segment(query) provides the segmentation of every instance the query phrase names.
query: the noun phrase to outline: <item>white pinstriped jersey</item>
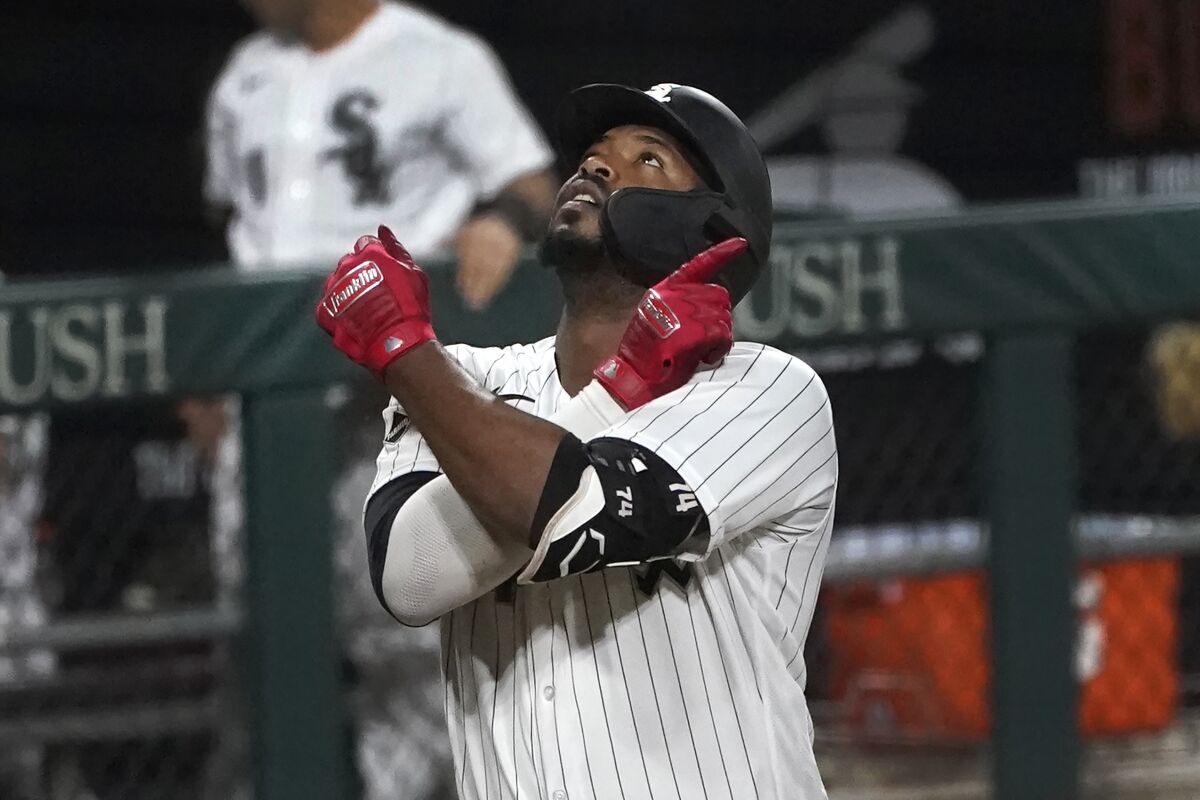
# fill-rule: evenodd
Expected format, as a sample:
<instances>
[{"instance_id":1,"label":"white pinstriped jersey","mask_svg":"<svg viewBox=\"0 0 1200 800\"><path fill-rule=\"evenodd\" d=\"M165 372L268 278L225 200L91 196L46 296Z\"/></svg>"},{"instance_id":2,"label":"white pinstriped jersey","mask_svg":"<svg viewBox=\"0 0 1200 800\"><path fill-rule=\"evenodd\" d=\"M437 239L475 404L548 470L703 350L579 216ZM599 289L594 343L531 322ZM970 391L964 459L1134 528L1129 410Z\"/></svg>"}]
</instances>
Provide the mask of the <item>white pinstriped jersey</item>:
<instances>
[{"instance_id":1,"label":"white pinstriped jersey","mask_svg":"<svg viewBox=\"0 0 1200 800\"><path fill-rule=\"evenodd\" d=\"M822 382L804 362L764 345L738 342L719 367L697 373L685 386L634 411L601 435L626 438L658 452L692 488L708 516L712 533L707 552L692 561L655 562L666 567L618 567L540 584L503 587L446 615L441 621L447 720L463 800L668 800L719 799L808 800L826 797L812 753L813 727L803 693L806 676L802 652L814 609L831 531L838 462L828 398ZM483 349L457 346L447 349L481 384L523 410L547 418L569 398L558 382L552 338L530 345ZM438 470L438 463L417 430L408 429L380 452L374 491L395 477L416 470ZM396 432L399 408L394 402L384 413L387 429Z\"/></svg>"}]
</instances>

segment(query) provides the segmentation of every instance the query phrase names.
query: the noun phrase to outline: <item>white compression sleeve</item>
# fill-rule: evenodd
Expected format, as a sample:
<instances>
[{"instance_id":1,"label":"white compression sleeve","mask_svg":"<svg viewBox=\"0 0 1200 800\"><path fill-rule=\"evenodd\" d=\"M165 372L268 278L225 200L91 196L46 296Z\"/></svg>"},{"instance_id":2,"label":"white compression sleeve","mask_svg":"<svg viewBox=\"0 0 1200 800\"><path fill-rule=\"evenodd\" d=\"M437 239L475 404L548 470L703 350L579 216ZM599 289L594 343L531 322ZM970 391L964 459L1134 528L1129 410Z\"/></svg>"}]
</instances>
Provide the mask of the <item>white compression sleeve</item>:
<instances>
[{"instance_id":1,"label":"white compression sleeve","mask_svg":"<svg viewBox=\"0 0 1200 800\"><path fill-rule=\"evenodd\" d=\"M524 565L531 554L527 548L503 548L489 535L445 476L441 474L412 495L401 507L393 520L382 577L382 593L389 610L402 623L413 626L424 625L496 587Z\"/></svg>"},{"instance_id":2,"label":"white compression sleeve","mask_svg":"<svg viewBox=\"0 0 1200 800\"><path fill-rule=\"evenodd\" d=\"M497 544L444 475L439 475L416 492L402 505L393 521L382 576L382 591L389 610L402 624L422 626L495 588L527 565L532 554L531 548ZM626 413L599 383L591 383L549 419L585 442L616 422Z\"/></svg>"},{"instance_id":3,"label":"white compression sleeve","mask_svg":"<svg viewBox=\"0 0 1200 800\"><path fill-rule=\"evenodd\" d=\"M585 442L593 438L602 431L616 424L626 413L598 381L593 381L551 416L550 421L569 431L581 440Z\"/></svg>"}]
</instances>

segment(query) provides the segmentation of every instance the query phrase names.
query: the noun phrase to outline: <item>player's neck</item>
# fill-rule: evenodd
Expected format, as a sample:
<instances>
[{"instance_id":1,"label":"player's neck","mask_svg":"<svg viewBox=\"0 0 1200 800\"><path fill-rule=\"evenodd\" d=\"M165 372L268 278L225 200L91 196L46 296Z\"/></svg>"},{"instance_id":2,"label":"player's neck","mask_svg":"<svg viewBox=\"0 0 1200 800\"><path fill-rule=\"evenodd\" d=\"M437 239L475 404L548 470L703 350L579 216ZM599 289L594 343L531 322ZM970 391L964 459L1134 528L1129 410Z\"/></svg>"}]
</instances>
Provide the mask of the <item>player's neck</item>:
<instances>
[{"instance_id":1,"label":"player's neck","mask_svg":"<svg viewBox=\"0 0 1200 800\"><path fill-rule=\"evenodd\" d=\"M562 316L558 327L555 348L559 381L568 395L574 396L592 380L592 371L606 359L615 353L632 315L634 306L630 306L621 315L604 318L591 316L579 317L566 312Z\"/></svg>"},{"instance_id":2,"label":"player's neck","mask_svg":"<svg viewBox=\"0 0 1200 800\"><path fill-rule=\"evenodd\" d=\"M615 353L644 289L629 282L614 270L598 269L576 273L559 272L564 292L564 310L559 323L556 339L556 359L560 383L568 394L573 396L591 381L593 369Z\"/></svg>"},{"instance_id":3,"label":"player's neck","mask_svg":"<svg viewBox=\"0 0 1200 800\"><path fill-rule=\"evenodd\" d=\"M635 309L646 289L628 280L617 268L599 261L586 268L566 269L561 267L556 270L562 285L564 300L564 310L558 326L556 341L557 363L560 383L572 397L591 381L593 368L615 353Z\"/></svg>"},{"instance_id":4,"label":"player's neck","mask_svg":"<svg viewBox=\"0 0 1200 800\"><path fill-rule=\"evenodd\" d=\"M302 24L299 33L299 38L309 50L318 53L332 49L348 39L378 10L381 4L381 0L326 0L313 3L310 12Z\"/></svg>"}]
</instances>

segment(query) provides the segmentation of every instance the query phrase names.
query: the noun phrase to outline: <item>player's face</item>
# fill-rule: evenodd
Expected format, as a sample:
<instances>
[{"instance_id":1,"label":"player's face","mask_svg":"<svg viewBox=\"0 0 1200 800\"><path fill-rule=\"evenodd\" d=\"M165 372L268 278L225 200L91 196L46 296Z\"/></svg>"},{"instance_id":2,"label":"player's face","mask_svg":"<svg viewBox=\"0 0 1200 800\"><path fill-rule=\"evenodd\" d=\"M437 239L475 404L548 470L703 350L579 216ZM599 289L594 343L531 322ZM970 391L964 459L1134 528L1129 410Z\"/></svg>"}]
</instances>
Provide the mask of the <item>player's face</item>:
<instances>
[{"instance_id":1,"label":"player's face","mask_svg":"<svg viewBox=\"0 0 1200 800\"><path fill-rule=\"evenodd\" d=\"M590 241L600 241L600 213L609 196L618 189L636 187L686 191L699 187L702 181L684 155L682 146L669 134L652 127L629 125L611 129L587 150L576 172L563 185L558 194L548 233L550 237L563 236Z\"/></svg>"}]
</instances>

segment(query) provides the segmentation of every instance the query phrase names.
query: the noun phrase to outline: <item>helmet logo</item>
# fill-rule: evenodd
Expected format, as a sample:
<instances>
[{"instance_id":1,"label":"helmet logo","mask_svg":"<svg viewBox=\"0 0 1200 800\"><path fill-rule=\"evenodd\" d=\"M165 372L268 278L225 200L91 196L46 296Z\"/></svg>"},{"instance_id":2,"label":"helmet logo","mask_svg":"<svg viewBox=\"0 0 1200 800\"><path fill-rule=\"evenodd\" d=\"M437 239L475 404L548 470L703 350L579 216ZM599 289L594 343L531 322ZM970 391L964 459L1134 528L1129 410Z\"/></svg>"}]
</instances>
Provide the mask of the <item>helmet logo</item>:
<instances>
[{"instance_id":1,"label":"helmet logo","mask_svg":"<svg viewBox=\"0 0 1200 800\"><path fill-rule=\"evenodd\" d=\"M670 102L670 98L671 92L679 85L672 83L663 83L653 86L644 93L661 103L666 103Z\"/></svg>"}]
</instances>

